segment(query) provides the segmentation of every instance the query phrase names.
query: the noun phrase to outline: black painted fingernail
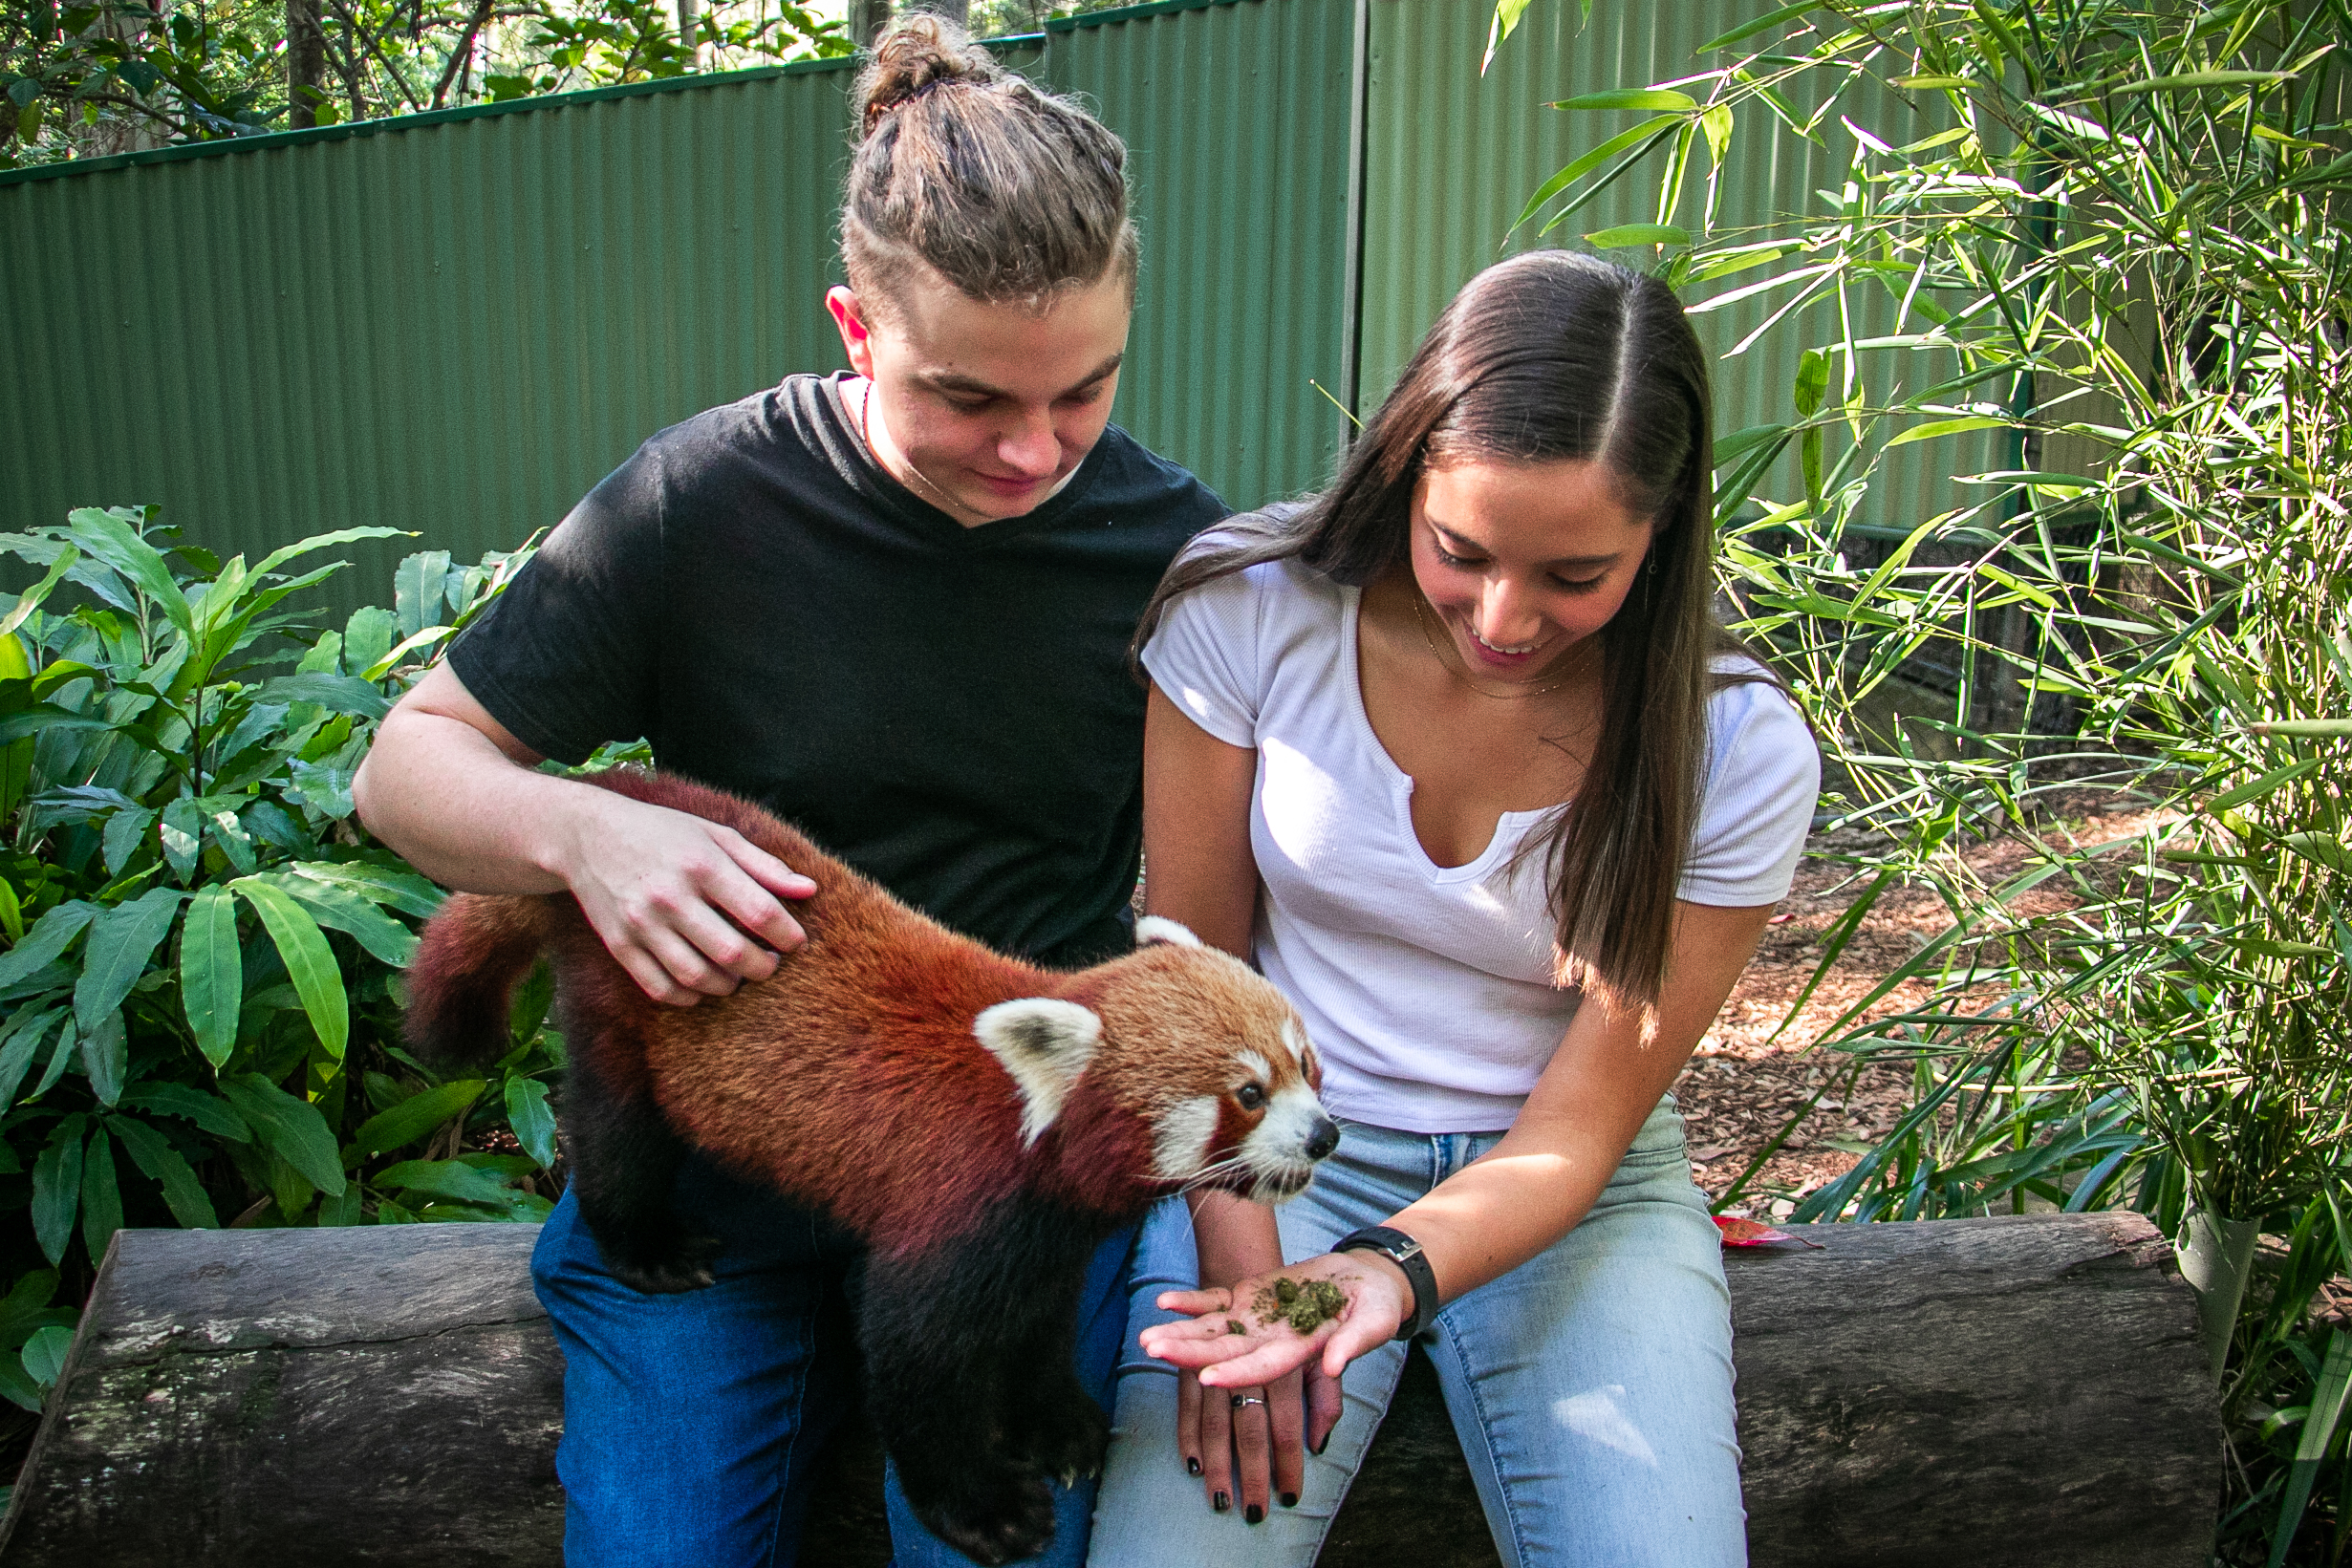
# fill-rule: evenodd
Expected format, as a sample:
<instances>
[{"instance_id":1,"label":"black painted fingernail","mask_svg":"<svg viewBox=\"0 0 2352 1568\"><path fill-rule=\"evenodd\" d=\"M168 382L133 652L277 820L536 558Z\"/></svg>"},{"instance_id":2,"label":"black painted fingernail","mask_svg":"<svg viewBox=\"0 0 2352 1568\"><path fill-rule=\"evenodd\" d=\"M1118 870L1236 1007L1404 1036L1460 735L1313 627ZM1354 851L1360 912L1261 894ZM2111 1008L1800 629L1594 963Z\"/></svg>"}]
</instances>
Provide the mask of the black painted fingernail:
<instances>
[{"instance_id":1,"label":"black painted fingernail","mask_svg":"<svg viewBox=\"0 0 2352 1568\"><path fill-rule=\"evenodd\" d=\"M1245 1508L1245 1522L1250 1525L1256 1525L1262 1522L1264 1516L1264 1511L1261 1505L1251 1504Z\"/></svg>"},{"instance_id":2,"label":"black painted fingernail","mask_svg":"<svg viewBox=\"0 0 2352 1568\"><path fill-rule=\"evenodd\" d=\"M1319 1457L1324 1454L1333 1434L1331 1431L1327 1431L1323 1439L1311 1449L1310 1452Z\"/></svg>"},{"instance_id":3,"label":"black painted fingernail","mask_svg":"<svg viewBox=\"0 0 2352 1568\"><path fill-rule=\"evenodd\" d=\"M1228 1511L1230 1507L1230 1500L1227 1493L1219 1492L1214 1494L1212 1501L1213 1510L1221 1514Z\"/></svg>"},{"instance_id":4,"label":"black painted fingernail","mask_svg":"<svg viewBox=\"0 0 2352 1568\"><path fill-rule=\"evenodd\" d=\"M1298 1495L1294 1493L1286 1492L1281 1494L1281 1505L1286 1509L1296 1507L1298 1500Z\"/></svg>"},{"instance_id":5,"label":"black painted fingernail","mask_svg":"<svg viewBox=\"0 0 2352 1568\"><path fill-rule=\"evenodd\" d=\"M1199 1460L1196 1457L1187 1455L1185 1459L1186 1468L1189 1474L1197 1477L1201 1474L1201 1466Z\"/></svg>"}]
</instances>

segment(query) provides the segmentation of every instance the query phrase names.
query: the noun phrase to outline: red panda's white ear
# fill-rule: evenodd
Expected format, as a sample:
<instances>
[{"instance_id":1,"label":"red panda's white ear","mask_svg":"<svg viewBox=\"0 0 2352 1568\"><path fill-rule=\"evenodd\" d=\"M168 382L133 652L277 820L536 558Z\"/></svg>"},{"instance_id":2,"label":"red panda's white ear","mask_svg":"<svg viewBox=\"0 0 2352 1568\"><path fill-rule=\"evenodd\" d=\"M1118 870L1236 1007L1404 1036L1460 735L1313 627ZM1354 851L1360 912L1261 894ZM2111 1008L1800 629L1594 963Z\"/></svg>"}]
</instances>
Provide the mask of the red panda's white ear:
<instances>
[{"instance_id":1,"label":"red panda's white ear","mask_svg":"<svg viewBox=\"0 0 2352 1568\"><path fill-rule=\"evenodd\" d=\"M974 1021L974 1034L1014 1078L1024 1101L1023 1136L1025 1145L1032 1145L1059 1115L1069 1089L1090 1063L1101 1034L1101 1020L1095 1013L1075 1003L1055 999L1032 998L1001 1002L982 1011Z\"/></svg>"},{"instance_id":2,"label":"red panda's white ear","mask_svg":"<svg viewBox=\"0 0 2352 1568\"><path fill-rule=\"evenodd\" d=\"M1163 942L1182 946L1198 948L1204 944L1189 928L1177 922L1161 916L1146 915L1137 920L1134 934L1138 947Z\"/></svg>"}]
</instances>

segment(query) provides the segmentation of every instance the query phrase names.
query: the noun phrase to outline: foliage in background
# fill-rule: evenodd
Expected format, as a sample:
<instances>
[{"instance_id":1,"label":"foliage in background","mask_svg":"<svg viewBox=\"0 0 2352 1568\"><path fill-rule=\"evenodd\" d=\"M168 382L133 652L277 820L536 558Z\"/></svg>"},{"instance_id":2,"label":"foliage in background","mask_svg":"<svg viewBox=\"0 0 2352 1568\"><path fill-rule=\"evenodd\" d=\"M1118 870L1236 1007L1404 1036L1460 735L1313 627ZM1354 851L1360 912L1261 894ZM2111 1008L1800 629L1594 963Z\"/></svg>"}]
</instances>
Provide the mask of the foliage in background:
<instances>
[{"instance_id":1,"label":"foliage in background","mask_svg":"<svg viewBox=\"0 0 2352 1568\"><path fill-rule=\"evenodd\" d=\"M0 168L501 99L851 53L839 17L785 0L732 0L701 9L695 40L680 39L675 5L660 0L0 0ZM316 85L296 97L289 88L289 22L314 41Z\"/></svg>"},{"instance_id":2,"label":"foliage in background","mask_svg":"<svg viewBox=\"0 0 2352 1568\"><path fill-rule=\"evenodd\" d=\"M399 974L441 892L367 836L354 818L350 784L380 716L431 652L498 591L523 553L455 568L444 551L411 555L398 569L395 609L361 608L337 632L310 624L300 595L340 568L314 564L321 550L393 530L355 529L306 540L249 564L176 543L145 511L84 508L60 526L0 536L0 548L41 574L0 621L0 1395L33 1409L58 1365L96 1263L119 1226L314 1225L536 1218L548 1210L555 1146L546 1081L561 1064L561 1039L540 1027L550 999L544 975L517 1005L514 1048L487 1077L442 1081L399 1048Z\"/></svg>"},{"instance_id":3,"label":"foliage in background","mask_svg":"<svg viewBox=\"0 0 2352 1568\"><path fill-rule=\"evenodd\" d=\"M1825 945L1823 973L1886 888L1925 885L1945 901L1951 924L1817 1042L1853 1063L1908 1063L1917 1089L1909 1114L1843 1178L1802 1197L1797 1218L1919 1217L2136 1203L2178 1238L2223 1384L2233 1450L2224 1561L2341 1561L2352 1517L2352 1467L2343 1462L2352 1337L2307 1315L2317 1288L2352 1262L2347 1030L2352 1028L2352 523L2339 477L2352 470L2351 134L2344 98L2352 14L2341 1L1833 0L1775 8L1704 47L1696 74L1564 102L1564 110L1638 117L1539 191L1521 222L1556 227L1646 160L1664 161L1654 223L1584 236L1598 247L1636 247L1704 312L1745 300L1770 304L1759 336L1796 333L1807 346L1783 416L1717 440L1718 516L1742 632L1774 644L1820 731L1830 771L1824 804L1857 898ZM1801 139L1846 165L1808 209L1744 229L1721 223L1693 156L1754 136ZM1988 430L2008 439L2008 462L1958 478L1958 504L1936 517L1888 516L1890 455ZM2023 853L2015 872L1985 879L1957 851L2003 837ZM1890 1017L1867 1016L1907 981L1931 994ZM2068 832L2060 813L2123 825L2101 842ZM2277 1236L2242 1300L2258 1231ZM1504 0L1497 39L1525 6Z\"/></svg>"}]
</instances>

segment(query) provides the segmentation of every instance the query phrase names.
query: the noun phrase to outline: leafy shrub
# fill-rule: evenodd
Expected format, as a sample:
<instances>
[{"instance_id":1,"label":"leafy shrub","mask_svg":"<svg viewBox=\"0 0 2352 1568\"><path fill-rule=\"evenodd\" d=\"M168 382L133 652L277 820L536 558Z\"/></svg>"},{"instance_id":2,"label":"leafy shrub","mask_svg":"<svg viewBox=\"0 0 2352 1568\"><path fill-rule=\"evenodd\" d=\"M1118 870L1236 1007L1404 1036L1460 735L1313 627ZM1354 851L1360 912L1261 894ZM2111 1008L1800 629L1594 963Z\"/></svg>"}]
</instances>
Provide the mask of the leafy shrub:
<instances>
[{"instance_id":1,"label":"leafy shrub","mask_svg":"<svg viewBox=\"0 0 2352 1568\"><path fill-rule=\"evenodd\" d=\"M297 607L302 593L340 568L310 563L332 547L394 531L365 527L302 540L251 564L179 543L145 511L76 509L63 526L0 536L0 547L43 573L0 622L0 925L10 943L0 973L0 1259L12 1284L0 1302L0 1395L36 1410L95 1266L121 1225L313 1225L537 1218L548 1210L555 1146L545 1079L561 1064L561 1041L541 1027L550 997L543 977L517 1007L515 1047L486 1079L440 1080L399 1047L399 971L442 892L365 834L354 818L350 783L378 721L421 660L497 592L523 554L455 568L444 551L411 555L398 569L394 609L361 608L337 631L314 627ZM66 614L44 610L70 593L82 603Z\"/></svg>"}]
</instances>

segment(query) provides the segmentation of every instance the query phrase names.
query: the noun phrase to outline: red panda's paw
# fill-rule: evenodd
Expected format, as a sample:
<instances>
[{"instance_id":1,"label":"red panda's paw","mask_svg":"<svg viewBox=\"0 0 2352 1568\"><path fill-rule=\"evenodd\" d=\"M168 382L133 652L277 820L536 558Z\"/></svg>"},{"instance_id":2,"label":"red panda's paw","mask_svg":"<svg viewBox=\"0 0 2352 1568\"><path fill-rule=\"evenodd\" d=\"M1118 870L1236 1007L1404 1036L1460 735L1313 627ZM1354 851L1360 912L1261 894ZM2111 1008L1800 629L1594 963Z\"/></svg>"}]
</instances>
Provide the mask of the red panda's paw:
<instances>
[{"instance_id":1,"label":"red panda's paw","mask_svg":"<svg viewBox=\"0 0 2352 1568\"><path fill-rule=\"evenodd\" d=\"M934 1534L984 1568L1036 1556L1049 1544L1054 1533L1053 1495L1045 1478L1035 1469L994 1455L963 1455L949 1472L932 1477L937 1484L925 1488L899 1454L902 1488L918 1517Z\"/></svg>"},{"instance_id":2,"label":"red panda's paw","mask_svg":"<svg viewBox=\"0 0 2352 1568\"><path fill-rule=\"evenodd\" d=\"M1057 1389L1049 1380L1041 1380L1040 1398L1017 1402L1010 1415L1008 1437L1014 1452L1067 1488L1101 1471L1111 1428L1099 1406L1071 1379L1065 1379Z\"/></svg>"},{"instance_id":3,"label":"red panda's paw","mask_svg":"<svg viewBox=\"0 0 2352 1568\"><path fill-rule=\"evenodd\" d=\"M646 1248L625 1257L605 1248L607 1264L614 1277L643 1295L680 1294L706 1288L715 1281L711 1265L721 1250L721 1242L713 1236L695 1236L680 1238L666 1248Z\"/></svg>"}]
</instances>

